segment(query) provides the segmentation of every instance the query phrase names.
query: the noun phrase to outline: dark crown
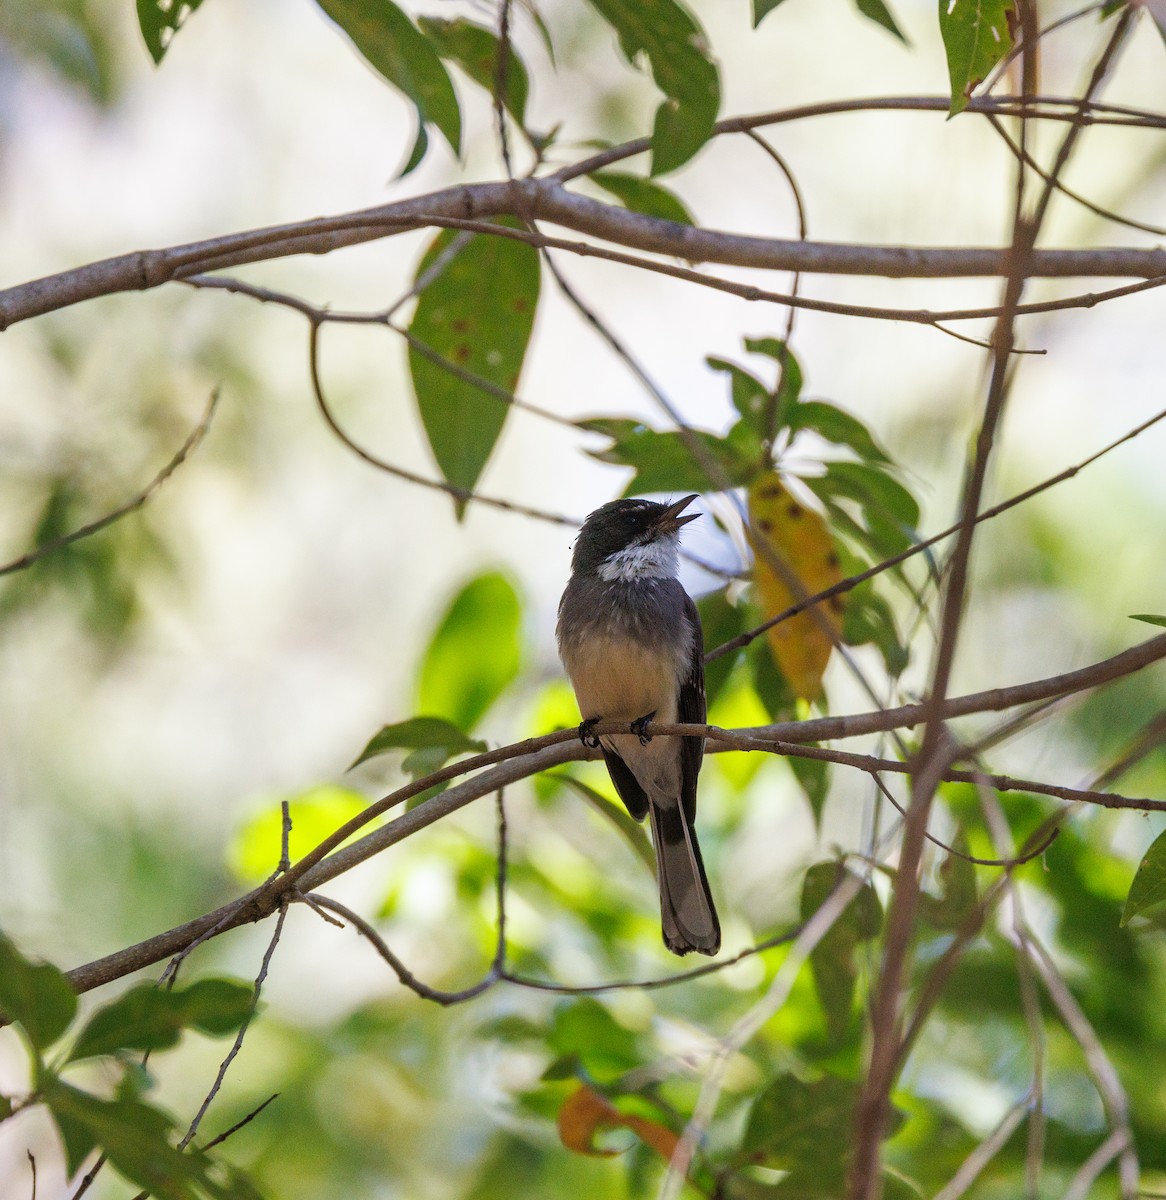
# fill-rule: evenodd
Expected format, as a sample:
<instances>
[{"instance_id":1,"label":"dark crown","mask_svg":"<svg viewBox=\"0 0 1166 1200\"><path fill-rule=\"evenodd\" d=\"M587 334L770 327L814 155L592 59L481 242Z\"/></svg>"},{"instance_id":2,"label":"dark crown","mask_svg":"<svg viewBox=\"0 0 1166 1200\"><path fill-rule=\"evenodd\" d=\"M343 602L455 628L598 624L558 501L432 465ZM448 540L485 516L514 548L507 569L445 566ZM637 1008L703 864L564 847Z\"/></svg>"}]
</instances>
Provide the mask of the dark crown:
<instances>
[{"instance_id":1,"label":"dark crown","mask_svg":"<svg viewBox=\"0 0 1166 1200\"><path fill-rule=\"evenodd\" d=\"M639 499L620 499L606 503L589 515L581 528L574 547L572 570L577 573L593 573L612 555L634 544L644 544L662 536L674 535L680 527L696 516L678 517L678 512L696 497L690 496L684 500L670 505Z\"/></svg>"}]
</instances>

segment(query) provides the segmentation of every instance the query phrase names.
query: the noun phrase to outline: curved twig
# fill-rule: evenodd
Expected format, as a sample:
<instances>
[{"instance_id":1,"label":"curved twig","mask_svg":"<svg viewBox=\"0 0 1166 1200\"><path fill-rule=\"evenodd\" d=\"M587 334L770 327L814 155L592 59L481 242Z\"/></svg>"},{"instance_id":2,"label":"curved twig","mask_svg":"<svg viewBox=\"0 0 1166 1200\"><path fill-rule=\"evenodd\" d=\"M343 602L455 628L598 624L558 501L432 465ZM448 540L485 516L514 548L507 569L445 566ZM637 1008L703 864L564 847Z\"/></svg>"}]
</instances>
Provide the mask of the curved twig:
<instances>
[{"instance_id":1,"label":"curved twig","mask_svg":"<svg viewBox=\"0 0 1166 1200\"><path fill-rule=\"evenodd\" d=\"M40 546L16 559L0 565L0 577L26 569L45 557L83 539L100 532L125 516L143 507L185 461L201 442L209 429L221 392L216 388L212 393L206 409L199 422L187 437L180 448L146 486L130 500L94 521Z\"/></svg>"}]
</instances>

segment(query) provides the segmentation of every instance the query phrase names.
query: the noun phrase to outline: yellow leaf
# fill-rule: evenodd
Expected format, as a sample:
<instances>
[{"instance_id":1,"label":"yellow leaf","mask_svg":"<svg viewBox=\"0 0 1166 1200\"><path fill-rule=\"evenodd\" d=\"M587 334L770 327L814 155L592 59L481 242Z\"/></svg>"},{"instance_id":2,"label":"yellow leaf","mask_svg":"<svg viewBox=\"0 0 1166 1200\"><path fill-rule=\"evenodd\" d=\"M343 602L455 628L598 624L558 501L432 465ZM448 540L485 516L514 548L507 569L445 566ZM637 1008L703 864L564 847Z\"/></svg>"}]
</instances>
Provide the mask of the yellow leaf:
<instances>
[{"instance_id":1,"label":"yellow leaf","mask_svg":"<svg viewBox=\"0 0 1166 1200\"><path fill-rule=\"evenodd\" d=\"M603 1129L628 1128L666 1160L670 1160L679 1140L675 1133L660 1123L639 1116L622 1114L610 1101L590 1087L583 1085L567 1098L560 1109L557 1120L560 1138L565 1147L578 1153L594 1156L612 1156L618 1151L599 1148L595 1142L595 1135Z\"/></svg>"},{"instance_id":2,"label":"yellow leaf","mask_svg":"<svg viewBox=\"0 0 1166 1200\"><path fill-rule=\"evenodd\" d=\"M327 783L288 798L292 826L289 838L289 854L292 862L303 856L367 806L370 801L359 792ZM279 861L282 841L282 812L277 798L248 820L233 838L229 853L230 864L236 877L246 883L257 882L269 875Z\"/></svg>"},{"instance_id":3,"label":"yellow leaf","mask_svg":"<svg viewBox=\"0 0 1166 1200\"><path fill-rule=\"evenodd\" d=\"M764 617L771 617L842 580L842 574L833 540L821 514L802 505L783 485L775 471L758 477L749 487L748 500L751 542L755 558L753 573ZM797 696L814 701L822 695L822 678L835 640L841 636L844 601L840 594L775 625L766 634L775 661Z\"/></svg>"}]
</instances>

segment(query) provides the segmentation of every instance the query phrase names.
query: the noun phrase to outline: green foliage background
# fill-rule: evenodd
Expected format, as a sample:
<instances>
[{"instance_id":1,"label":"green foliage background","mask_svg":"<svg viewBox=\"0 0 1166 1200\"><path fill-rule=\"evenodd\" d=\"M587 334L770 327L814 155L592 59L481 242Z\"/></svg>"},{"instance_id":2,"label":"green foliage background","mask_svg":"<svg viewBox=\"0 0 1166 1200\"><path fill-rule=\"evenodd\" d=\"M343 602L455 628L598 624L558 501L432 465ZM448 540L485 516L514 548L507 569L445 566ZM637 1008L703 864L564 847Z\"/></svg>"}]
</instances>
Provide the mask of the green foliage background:
<instances>
[{"instance_id":1,"label":"green foliage background","mask_svg":"<svg viewBox=\"0 0 1166 1200\"><path fill-rule=\"evenodd\" d=\"M279 858L279 801L291 802L294 854L371 799L483 741L493 746L578 720L553 656L551 627L572 533L470 505L459 524L448 499L386 479L342 452L311 410L300 324L243 300L175 290L99 301L5 333L0 364L0 535L12 558L125 500L174 452L216 384L225 396L205 444L141 513L0 583L0 925L24 953L69 967L210 909L265 875ZM371 47L356 0L322 6L382 74L415 69L395 92L366 70L314 4L206 3L151 72L130 5L106 0L16 1L0 10L0 120L13 134L0 166L0 239L7 283L111 252L370 203L404 164L407 190L496 174L480 32L422 23L437 49L396 22L397 43ZM675 988L570 997L500 986L461 1008L439 1009L398 986L368 946L293 909L257 1018L205 1130L222 1131L276 1091L280 1098L220 1152L267 1196L646 1196L658 1185L660 1160L624 1130L609 1135L620 1156L586 1159L561 1147L554 1117L582 1080L636 1113L677 1129L691 1110L711 1043L754 1003L783 961L783 947ZM983 71L969 57L958 80L930 3L694 5L720 70L676 70L676 45L642 17L678 11L675 4L547 5L556 74L541 30L517 10L514 43L528 65L510 111L526 117L531 145L574 157L584 141L651 134L653 173L597 176L595 193L656 216L732 228L792 220L781 182L737 146L697 150L715 113L768 109L813 95L964 91ZM622 490L708 488L711 482L544 278L540 312L482 308L505 353L467 367L582 426L509 416L465 384L426 402L427 361L378 330L326 330L321 364L343 421L394 460L435 465L450 482L576 516ZM1163 612L1161 434L1155 432L983 531L958 690L1015 682L1098 659L1145 634L1126 614ZM858 555L890 552L947 521L977 404L978 352L928 331L801 316L783 400L808 459L848 446L816 489ZM990 921L960 962L896 1092L889 1190L932 1195L1030 1085L1034 1047L1043 1043L1047 1132L1040 1195L1055 1196L1104 1135L1104 1112L1080 1051L1046 1002L1027 1016L1008 928ZM879 873L778 1014L734 1061L701 1171L729 1197L834 1194L862 1060L863 1002L890 880ZM1147 1189L1166 1181L1166 1106L1160 1085L1166 994L1157 858L1134 875L1162 820L1084 810L1022 875L1024 901L1128 1089ZM522 974L575 985L667 975L642 832L622 821L601 768L574 766L510 792L510 965ZM999 242L1006 224L1005 155L964 116L947 126L874 121L789 132L817 237L872 241ZM111 993L85 998L70 1032L51 1000L57 976L10 960L5 982L33 979L25 1032L0 1032L0 1093L22 1096L35 1058L79 1153L115 1104L146 1129L145 1103L189 1120L245 1010L243 990L156 1011L157 1041L134 1040ZM872 797L857 780L733 753L711 756L702 779L701 830L730 946L742 948L792 926L828 891L839 849L859 846ZM773 377L784 320L584 264L571 273L641 352L736 483L754 469L769 431L756 425L756 376ZM1159 405L1153 299L1031 326L1050 357L1025 363L997 474L1000 497L1085 456ZM462 988L482 976L494 948L494 812L482 803L361 868L336 888L433 987ZM1056 714L993 759L1002 768L1074 783L1118 755L1162 706L1162 680L1149 671ZM348 306L389 304L423 271L429 234L321 261L272 264L253 278ZM996 873L933 854L915 951L920 973L936 960ZM904 690L926 680L909 588L928 588L926 565L866 601L869 670L905 666L885 618L914 652ZM0 1126L0 1192L27 1194L26 1145L36 1150L42 1186L66 1195L58 1137L41 1108ZM716 680L715 723L758 724L791 705L763 656L751 653ZM1162 201L1162 155L1084 153L1081 180L1140 211ZM973 788L945 787L936 832L986 858L997 853ZM195 976L252 979L269 930L239 931L197 952ZM1144 21L1115 95L1149 103L1162 76L1161 47ZM1016 1195L1025 1180L1023 1124L978 1182L976 1196ZM501 295L532 296L532 251L488 242ZM1054 810L1052 802L1013 793L1002 798L1017 843ZM1120 781L1126 793L1162 796L1166 765L1155 751ZM1050 244L1106 238L1068 205L1055 208ZM413 333L437 341L474 312L426 312L423 300ZM831 712L869 707L837 663L828 679ZM249 1185L197 1163L189 1187L241 1196ZM879 302L886 282L843 281L817 293ZM710 600L705 625L730 637L747 614ZM936 292L903 282L894 302L941 306ZM148 1158L131 1144L113 1164L132 1180ZM950 283L946 297L993 299L988 284ZM1075 60L1051 54L1053 80L1073 87ZM111 1170L92 1195L134 1194ZM473 435L439 411L475 413ZM0 1006L16 1014L25 994L0 990ZM148 1079L130 1062L153 1044ZM420 713L459 726L407 726Z\"/></svg>"}]
</instances>

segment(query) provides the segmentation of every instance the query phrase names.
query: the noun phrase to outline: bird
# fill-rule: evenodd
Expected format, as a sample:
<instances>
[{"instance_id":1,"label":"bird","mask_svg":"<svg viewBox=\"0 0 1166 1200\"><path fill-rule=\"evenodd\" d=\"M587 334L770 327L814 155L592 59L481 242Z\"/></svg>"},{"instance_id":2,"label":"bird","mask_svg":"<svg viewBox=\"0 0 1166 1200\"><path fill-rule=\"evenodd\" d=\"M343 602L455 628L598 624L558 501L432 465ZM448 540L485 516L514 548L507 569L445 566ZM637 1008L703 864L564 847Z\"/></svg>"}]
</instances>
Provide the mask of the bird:
<instances>
[{"instance_id":1,"label":"bird","mask_svg":"<svg viewBox=\"0 0 1166 1200\"><path fill-rule=\"evenodd\" d=\"M717 954L722 937L694 826L698 777L705 748L702 736L651 737L649 723L706 722L702 630L697 608L677 577L680 529L701 514L681 514L697 496L691 494L671 504L627 497L604 504L585 519L574 545L571 574L559 604L556 634L559 653L580 708L579 735L586 745L601 747L612 782L631 816L639 822L649 816L656 857L663 941L672 954ZM628 721L633 733L595 736L591 731L599 720Z\"/></svg>"}]
</instances>

